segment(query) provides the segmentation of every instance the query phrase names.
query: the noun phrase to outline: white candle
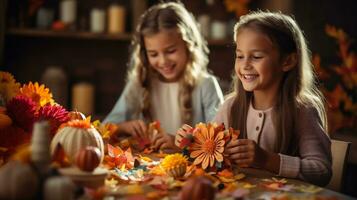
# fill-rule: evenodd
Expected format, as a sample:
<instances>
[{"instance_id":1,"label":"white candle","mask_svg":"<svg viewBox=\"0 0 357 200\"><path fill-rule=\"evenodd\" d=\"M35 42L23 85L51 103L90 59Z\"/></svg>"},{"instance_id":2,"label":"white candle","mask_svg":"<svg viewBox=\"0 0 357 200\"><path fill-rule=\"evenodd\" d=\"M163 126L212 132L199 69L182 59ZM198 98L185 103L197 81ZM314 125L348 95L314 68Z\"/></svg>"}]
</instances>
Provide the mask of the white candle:
<instances>
[{"instance_id":1,"label":"white candle","mask_svg":"<svg viewBox=\"0 0 357 200\"><path fill-rule=\"evenodd\" d=\"M214 39L225 39L226 37L227 30L227 26L226 23L219 21L216 20L212 22L211 27L211 38Z\"/></svg>"},{"instance_id":2,"label":"white candle","mask_svg":"<svg viewBox=\"0 0 357 200\"><path fill-rule=\"evenodd\" d=\"M198 18L198 22L199 22L202 34L207 38L209 37L210 27L210 17L208 15L204 14L205 15L200 15Z\"/></svg>"},{"instance_id":3,"label":"white candle","mask_svg":"<svg viewBox=\"0 0 357 200\"><path fill-rule=\"evenodd\" d=\"M114 4L110 6L108 10L108 29L109 33L124 33L125 31L125 9L124 7L119 5Z\"/></svg>"},{"instance_id":4,"label":"white candle","mask_svg":"<svg viewBox=\"0 0 357 200\"><path fill-rule=\"evenodd\" d=\"M87 116L93 114L94 102L94 87L92 84L83 82L82 83L78 83L73 86L72 91L72 110L76 110L83 113Z\"/></svg>"},{"instance_id":5,"label":"white candle","mask_svg":"<svg viewBox=\"0 0 357 200\"><path fill-rule=\"evenodd\" d=\"M76 23L75 22L76 18L77 2L74 0L62 0L60 4L60 20L65 23L68 24Z\"/></svg>"},{"instance_id":6,"label":"white candle","mask_svg":"<svg viewBox=\"0 0 357 200\"><path fill-rule=\"evenodd\" d=\"M101 9L99 9L95 8L91 10L90 17L90 24L91 32L100 33L104 32L105 28L105 11Z\"/></svg>"}]
</instances>

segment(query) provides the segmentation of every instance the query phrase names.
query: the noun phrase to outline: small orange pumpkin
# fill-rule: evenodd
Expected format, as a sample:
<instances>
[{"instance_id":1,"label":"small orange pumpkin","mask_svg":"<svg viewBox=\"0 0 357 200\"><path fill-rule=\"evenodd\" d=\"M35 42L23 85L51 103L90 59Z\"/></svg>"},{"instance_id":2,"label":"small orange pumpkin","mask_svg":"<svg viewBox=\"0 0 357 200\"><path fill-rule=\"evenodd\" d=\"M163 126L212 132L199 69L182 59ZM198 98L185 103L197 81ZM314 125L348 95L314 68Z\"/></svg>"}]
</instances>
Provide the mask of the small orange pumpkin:
<instances>
[{"instance_id":1,"label":"small orange pumpkin","mask_svg":"<svg viewBox=\"0 0 357 200\"><path fill-rule=\"evenodd\" d=\"M199 200L203 199L208 200L213 200L215 197L215 189L213 186L212 182L207 178L203 176L196 176L198 177L193 177L188 180L183 187L181 191L180 198L182 200L188 199L195 200Z\"/></svg>"},{"instance_id":2,"label":"small orange pumpkin","mask_svg":"<svg viewBox=\"0 0 357 200\"><path fill-rule=\"evenodd\" d=\"M70 120L85 120L86 118L84 114L78 111L72 111L68 113L68 118L69 116Z\"/></svg>"},{"instance_id":3,"label":"small orange pumpkin","mask_svg":"<svg viewBox=\"0 0 357 200\"><path fill-rule=\"evenodd\" d=\"M75 163L79 169L90 172L94 170L100 163L101 153L98 147L88 146L79 151L76 156L76 160Z\"/></svg>"}]
</instances>

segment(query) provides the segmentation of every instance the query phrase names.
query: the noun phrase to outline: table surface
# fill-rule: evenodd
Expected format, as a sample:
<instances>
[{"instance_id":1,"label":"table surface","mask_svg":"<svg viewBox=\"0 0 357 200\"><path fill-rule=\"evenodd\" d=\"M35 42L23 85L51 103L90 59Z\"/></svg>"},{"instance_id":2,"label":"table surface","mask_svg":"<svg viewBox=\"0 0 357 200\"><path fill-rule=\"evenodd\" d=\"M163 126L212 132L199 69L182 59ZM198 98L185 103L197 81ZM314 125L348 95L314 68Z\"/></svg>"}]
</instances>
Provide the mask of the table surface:
<instances>
[{"instance_id":1,"label":"table surface","mask_svg":"<svg viewBox=\"0 0 357 200\"><path fill-rule=\"evenodd\" d=\"M325 188L320 188L311 184L302 181L297 179L289 179L275 176L275 175L267 171L259 169L251 168L240 168L238 173L243 173L246 177L236 182L239 183L248 183L254 186L254 187L246 189L248 188L238 187L243 191L248 191L248 194L244 194L244 199L271 199L274 197L282 197L279 199L317 199L321 200L326 199L332 200L333 199L357 199ZM110 192L106 194L106 197L115 197L115 199L126 199L127 195L122 192L127 187L132 184L124 183L117 185L116 192ZM274 179L287 181L283 186L289 189L283 190L279 189L275 190L270 188L265 187L266 180L267 181ZM141 190L141 197L145 197L147 193L157 190L152 188L147 183L139 184L141 188L139 194ZM180 190L176 188L168 190L169 195L164 198L168 199L178 199L178 195ZM231 196L226 194L222 195L222 191L216 194L216 199L233 199L237 196L231 195ZM310 187L314 190L318 189L318 192L312 192L308 190L305 192L300 191L295 188L300 187L298 186ZM139 190L136 188L132 188L129 190ZM281 198L285 195L288 198Z\"/></svg>"},{"instance_id":2,"label":"table surface","mask_svg":"<svg viewBox=\"0 0 357 200\"><path fill-rule=\"evenodd\" d=\"M246 179L256 183L260 182L264 179L269 179L276 176L273 174L267 171L258 169L250 168L241 168L241 172L242 172L246 175ZM309 197L315 196L317 195L325 197L329 199L330 198L335 197L338 199L347 199L347 200L351 199L356 199L356 198L349 196L330 190L326 188L321 188L322 190L314 195L310 194L302 193L298 194L295 192L292 193L298 197L301 196L302 200L304 196ZM249 196L250 198L255 199L256 199L256 197L264 196L264 194L270 194L265 196L267 196L276 194L281 192L266 190L261 188L256 191L252 191L251 193L256 193L254 194ZM311 184L301 181L303 180L293 179L285 179L287 180L287 184L300 185L318 187ZM279 178L281 177L276 177Z\"/></svg>"}]
</instances>

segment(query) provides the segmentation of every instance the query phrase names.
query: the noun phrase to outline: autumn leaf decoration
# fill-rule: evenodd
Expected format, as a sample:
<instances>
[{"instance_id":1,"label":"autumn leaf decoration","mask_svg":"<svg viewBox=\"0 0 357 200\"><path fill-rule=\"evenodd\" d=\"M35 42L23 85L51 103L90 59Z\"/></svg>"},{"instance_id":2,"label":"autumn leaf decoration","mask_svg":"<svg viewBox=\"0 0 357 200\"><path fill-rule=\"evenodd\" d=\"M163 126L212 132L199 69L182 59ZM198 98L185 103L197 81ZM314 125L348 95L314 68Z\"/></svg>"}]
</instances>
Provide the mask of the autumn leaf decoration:
<instances>
[{"instance_id":1,"label":"autumn leaf decoration","mask_svg":"<svg viewBox=\"0 0 357 200\"><path fill-rule=\"evenodd\" d=\"M110 168L123 168L130 169L133 167L134 159L131 149L129 148L125 151L121 149L121 148L117 146L113 146L109 144L107 144L108 152L104 159L106 165Z\"/></svg>"},{"instance_id":2,"label":"autumn leaf decoration","mask_svg":"<svg viewBox=\"0 0 357 200\"><path fill-rule=\"evenodd\" d=\"M162 127L161 129L160 123L159 121L155 121L151 123L148 126L146 134L146 137L142 138L137 138L138 144L139 149L145 152L152 152L151 147L153 140L157 134L162 134L163 132Z\"/></svg>"}]
</instances>

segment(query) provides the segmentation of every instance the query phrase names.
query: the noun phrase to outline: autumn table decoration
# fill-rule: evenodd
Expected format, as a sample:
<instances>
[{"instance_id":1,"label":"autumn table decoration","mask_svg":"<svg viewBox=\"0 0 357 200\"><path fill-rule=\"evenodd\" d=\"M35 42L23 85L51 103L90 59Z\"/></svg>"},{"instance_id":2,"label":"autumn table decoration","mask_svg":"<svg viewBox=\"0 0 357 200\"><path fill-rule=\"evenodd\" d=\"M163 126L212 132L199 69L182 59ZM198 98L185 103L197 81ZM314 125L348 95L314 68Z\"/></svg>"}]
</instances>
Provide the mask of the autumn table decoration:
<instances>
[{"instance_id":1,"label":"autumn table decoration","mask_svg":"<svg viewBox=\"0 0 357 200\"><path fill-rule=\"evenodd\" d=\"M204 199L207 200L211 200L215 199L215 194L216 190L213 186L213 184L210 179L204 176L196 176L198 177L193 177L186 181L186 182L182 189L179 197L180 200L184 200L188 199L193 200L200 200Z\"/></svg>"},{"instance_id":2,"label":"autumn table decoration","mask_svg":"<svg viewBox=\"0 0 357 200\"><path fill-rule=\"evenodd\" d=\"M75 163L75 157L78 152L83 148L87 146L93 146L99 148L100 152L101 152L101 156L100 160L102 161L104 156L104 147L103 140L100 134L93 126L89 121L90 119L84 120L73 120L66 123L62 125L55 136L52 140L51 145L51 149L52 155L57 145L57 144L61 144L63 148L65 153L68 157L69 161L73 164Z\"/></svg>"},{"instance_id":3,"label":"autumn table decoration","mask_svg":"<svg viewBox=\"0 0 357 200\"><path fill-rule=\"evenodd\" d=\"M6 155L0 155L1 159L6 159L15 153L19 147L25 144L29 144L34 123L38 121L49 121L51 133L51 138L52 138L61 124L67 122L69 119L67 110L56 103L52 97L50 90L43 85L36 82L34 83L30 82L21 86L10 73L1 71L0 72L0 148L6 152Z\"/></svg>"},{"instance_id":4,"label":"autumn table decoration","mask_svg":"<svg viewBox=\"0 0 357 200\"><path fill-rule=\"evenodd\" d=\"M223 168L224 160L223 154L225 146L231 139L238 139L239 131L235 131L231 128L226 130L223 124L219 125L212 123L205 124L203 123L199 123L191 130L187 132L181 141L180 146L183 150L184 154L188 155L193 161L193 165L197 165L202 167L204 169L210 169L214 170Z\"/></svg>"},{"instance_id":5,"label":"autumn table decoration","mask_svg":"<svg viewBox=\"0 0 357 200\"><path fill-rule=\"evenodd\" d=\"M152 146L153 140L157 134L164 134L164 133L163 129L162 129L159 121L154 121L150 123L149 123L147 128L146 137L141 138L137 138L138 144L138 148L146 153L150 153L153 151Z\"/></svg>"},{"instance_id":6,"label":"autumn table decoration","mask_svg":"<svg viewBox=\"0 0 357 200\"><path fill-rule=\"evenodd\" d=\"M75 163L78 168L84 171L92 172L95 168L99 166L101 157L101 153L99 148L91 146L87 146L80 150L76 155L76 161Z\"/></svg>"},{"instance_id":7,"label":"autumn table decoration","mask_svg":"<svg viewBox=\"0 0 357 200\"><path fill-rule=\"evenodd\" d=\"M161 163L162 168L163 168L168 175L175 178L179 178L185 175L187 166L188 165L187 158L182 155L183 154L175 153L177 154L172 154L165 156L165 157Z\"/></svg>"}]
</instances>

